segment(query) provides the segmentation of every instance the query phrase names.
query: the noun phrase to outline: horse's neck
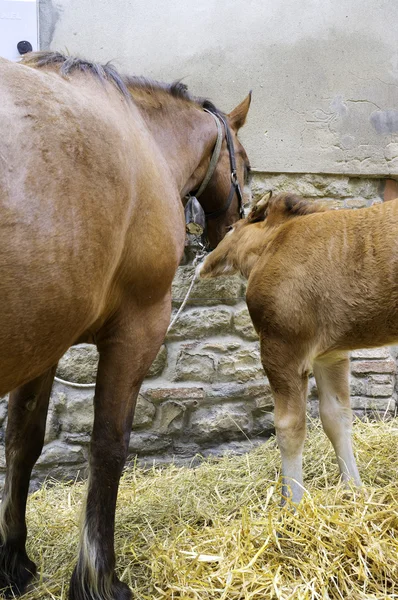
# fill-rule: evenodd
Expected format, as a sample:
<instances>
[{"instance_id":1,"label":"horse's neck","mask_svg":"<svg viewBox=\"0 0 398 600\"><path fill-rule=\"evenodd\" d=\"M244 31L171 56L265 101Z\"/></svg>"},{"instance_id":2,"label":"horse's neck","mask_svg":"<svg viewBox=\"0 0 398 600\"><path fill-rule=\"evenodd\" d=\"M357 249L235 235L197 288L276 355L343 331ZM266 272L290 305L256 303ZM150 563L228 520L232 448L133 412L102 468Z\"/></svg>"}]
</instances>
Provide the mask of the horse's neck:
<instances>
[{"instance_id":1,"label":"horse's neck","mask_svg":"<svg viewBox=\"0 0 398 600\"><path fill-rule=\"evenodd\" d=\"M216 128L212 119L204 112L199 110L196 106L185 103L170 102L170 106L150 107L135 98L136 102L149 130L153 136L167 163L181 196L185 196L188 192L198 186L203 179L205 175L216 136Z\"/></svg>"}]
</instances>

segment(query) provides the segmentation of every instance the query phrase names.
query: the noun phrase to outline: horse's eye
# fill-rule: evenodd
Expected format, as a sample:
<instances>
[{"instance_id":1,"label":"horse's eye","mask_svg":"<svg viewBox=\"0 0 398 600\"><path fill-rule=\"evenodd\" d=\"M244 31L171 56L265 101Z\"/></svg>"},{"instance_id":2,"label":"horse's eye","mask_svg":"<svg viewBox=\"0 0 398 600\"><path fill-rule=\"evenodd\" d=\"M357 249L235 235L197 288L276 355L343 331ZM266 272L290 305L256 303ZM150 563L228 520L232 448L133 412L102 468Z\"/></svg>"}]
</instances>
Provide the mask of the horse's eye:
<instances>
[{"instance_id":1,"label":"horse's eye","mask_svg":"<svg viewBox=\"0 0 398 600\"><path fill-rule=\"evenodd\" d=\"M228 232L232 231L233 227L232 225L228 226L227 225L226 231Z\"/></svg>"}]
</instances>

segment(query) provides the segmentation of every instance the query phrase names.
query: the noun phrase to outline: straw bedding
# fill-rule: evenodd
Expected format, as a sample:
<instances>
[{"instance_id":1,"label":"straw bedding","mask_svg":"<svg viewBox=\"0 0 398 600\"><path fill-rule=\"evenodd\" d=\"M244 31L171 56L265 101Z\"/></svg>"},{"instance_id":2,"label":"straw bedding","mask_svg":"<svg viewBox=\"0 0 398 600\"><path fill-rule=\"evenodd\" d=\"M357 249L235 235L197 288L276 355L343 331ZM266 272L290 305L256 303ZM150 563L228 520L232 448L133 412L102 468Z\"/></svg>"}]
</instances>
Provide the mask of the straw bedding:
<instances>
[{"instance_id":1,"label":"straw bedding","mask_svg":"<svg viewBox=\"0 0 398 600\"><path fill-rule=\"evenodd\" d=\"M339 485L333 450L316 422L311 428L307 440L305 454L305 482L308 493L296 512L279 508L279 454L274 439L246 455L206 461L194 469L171 466L144 471L136 467L128 469L121 483L117 512L116 543L119 576L132 587L135 600L208 600L324 599L377 600L398 598L398 419L387 423L356 423L354 430L355 446L364 484L364 491L345 490ZM28 506L29 552L38 565L39 577L34 589L24 596L25 600L66 599L68 582L74 564L78 539L80 505L85 492L82 484L55 484L50 483L30 497Z\"/></svg>"}]
</instances>

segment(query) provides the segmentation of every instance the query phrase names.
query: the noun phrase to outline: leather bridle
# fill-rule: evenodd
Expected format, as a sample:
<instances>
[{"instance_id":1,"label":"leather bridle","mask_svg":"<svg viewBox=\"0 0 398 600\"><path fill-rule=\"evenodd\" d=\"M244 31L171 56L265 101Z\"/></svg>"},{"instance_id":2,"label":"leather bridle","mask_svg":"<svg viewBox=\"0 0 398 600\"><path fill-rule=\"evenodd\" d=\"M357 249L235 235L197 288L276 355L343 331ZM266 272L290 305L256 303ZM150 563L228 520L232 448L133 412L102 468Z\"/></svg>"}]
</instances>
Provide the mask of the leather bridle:
<instances>
[{"instance_id":1,"label":"leather bridle","mask_svg":"<svg viewBox=\"0 0 398 600\"><path fill-rule=\"evenodd\" d=\"M237 176L235 152L232 135L230 128L225 117L219 113L215 113L207 109L203 109L213 116L217 126L217 139L206 175L202 183L197 192L193 194L196 198L200 197L206 188L216 168L220 155L223 137L221 123L223 124L225 132L228 152L229 154L231 176L231 185L228 197L224 207L215 211L205 213L206 219L213 219L222 215L227 212L231 204L235 194L237 194L240 219L244 217L243 201L243 197Z\"/></svg>"}]
</instances>

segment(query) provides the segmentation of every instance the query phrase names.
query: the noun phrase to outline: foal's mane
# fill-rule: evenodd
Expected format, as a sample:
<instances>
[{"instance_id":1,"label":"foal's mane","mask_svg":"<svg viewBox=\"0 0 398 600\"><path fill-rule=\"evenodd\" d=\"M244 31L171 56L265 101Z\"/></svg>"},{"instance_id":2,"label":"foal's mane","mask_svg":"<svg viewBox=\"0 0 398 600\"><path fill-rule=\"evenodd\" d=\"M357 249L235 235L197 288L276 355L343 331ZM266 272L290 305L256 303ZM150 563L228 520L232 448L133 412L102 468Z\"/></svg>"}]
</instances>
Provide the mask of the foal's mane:
<instances>
[{"instance_id":1,"label":"foal's mane","mask_svg":"<svg viewBox=\"0 0 398 600\"><path fill-rule=\"evenodd\" d=\"M287 217L293 217L307 215L313 213L322 212L326 211L325 207L315 202L311 202L297 195L290 193L281 193L270 199L269 204L269 213L282 213Z\"/></svg>"},{"instance_id":2,"label":"foal's mane","mask_svg":"<svg viewBox=\"0 0 398 600\"><path fill-rule=\"evenodd\" d=\"M90 62L81 58L70 56L66 56L59 52L55 51L39 51L26 54L21 61L25 65L40 69L58 69L61 76L66 77L76 72L87 73L94 77L103 83L109 82L114 85L127 100L131 101L131 95L129 88L146 91L153 95L168 94L172 97L196 104L205 109L217 114L223 114L220 110L216 108L212 102L207 99L193 96L189 93L186 85L180 81L176 81L170 84L160 82L143 77L121 75L113 65L109 62L104 65L98 63Z\"/></svg>"}]
</instances>

